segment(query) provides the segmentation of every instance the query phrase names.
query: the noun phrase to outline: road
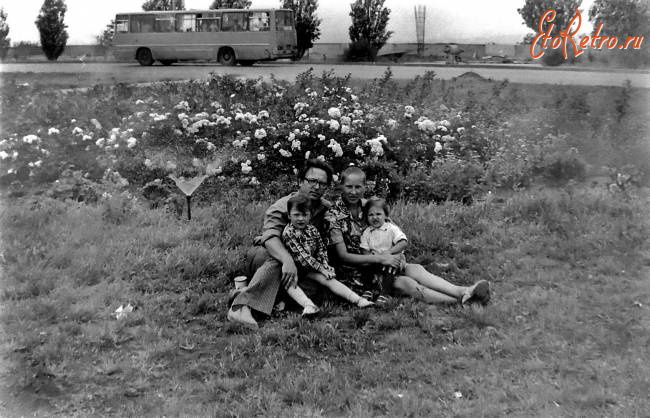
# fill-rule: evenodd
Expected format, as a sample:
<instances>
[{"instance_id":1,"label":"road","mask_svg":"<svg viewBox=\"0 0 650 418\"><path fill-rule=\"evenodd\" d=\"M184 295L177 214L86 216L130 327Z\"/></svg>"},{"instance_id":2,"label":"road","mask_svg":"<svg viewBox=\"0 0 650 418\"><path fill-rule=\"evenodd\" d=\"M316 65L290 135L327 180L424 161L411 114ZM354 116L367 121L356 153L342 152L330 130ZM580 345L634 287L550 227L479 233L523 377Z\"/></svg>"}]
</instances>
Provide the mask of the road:
<instances>
[{"instance_id":1,"label":"road","mask_svg":"<svg viewBox=\"0 0 650 418\"><path fill-rule=\"evenodd\" d=\"M157 65L150 67L143 67L135 63L81 63L32 63L22 64L6 63L0 64L0 77L5 73L58 73L63 76L82 73L100 82L132 82L193 79L204 79L212 72L223 74L231 74L254 78L261 76L293 81L297 75L313 66L316 76L333 68L336 75L345 76L350 73L353 78L370 79L381 77L388 65L311 64L275 63L261 63L251 67L224 67L214 63L179 64L168 67ZM507 80L516 83L609 86L621 86L626 80L630 80L632 86L650 88L650 71L640 71L602 70L604 71L553 68L525 65L516 66L495 64L477 66L399 65L391 66L395 79L409 79L429 71L435 71L437 78L449 79L470 71L495 80Z\"/></svg>"}]
</instances>

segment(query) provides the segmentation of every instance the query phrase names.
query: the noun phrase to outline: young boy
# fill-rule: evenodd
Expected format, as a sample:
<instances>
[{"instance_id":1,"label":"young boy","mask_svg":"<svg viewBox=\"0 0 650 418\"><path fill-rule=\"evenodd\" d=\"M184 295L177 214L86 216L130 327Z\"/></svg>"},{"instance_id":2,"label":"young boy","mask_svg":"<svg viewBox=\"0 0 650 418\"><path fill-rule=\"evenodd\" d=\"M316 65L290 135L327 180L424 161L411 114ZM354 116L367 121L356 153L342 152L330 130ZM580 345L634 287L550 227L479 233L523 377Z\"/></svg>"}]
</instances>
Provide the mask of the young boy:
<instances>
[{"instance_id":1,"label":"young boy","mask_svg":"<svg viewBox=\"0 0 650 418\"><path fill-rule=\"evenodd\" d=\"M306 277L324 286L337 295L362 308L372 305L373 303L355 293L342 283L335 279L335 271L329 264L325 246L320 235L315 227L309 223L310 217L310 207L311 201L307 195L299 193L288 200L287 205L288 214L290 223L283 230L282 239L288 250L292 255L299 270L298 274L299 278ZM311 301L299 286L287 288L288 295L303 307L303 316L315 314L319 311L318 307Z\"/></svg>"},{"instance_id":2,"label":"young boy","mask_svg":"<svg viewBox=\"0 0 650 418\"><path fill-rule=\"evenodd\" d=\"M389 213L388 207L386 203L383 199L375 198L371 198L367 202L363 209L364 217L369 225L364 231L361 237L360 243L360 247L363 253L368 254L380 254L384 253L393 254L400 254L402 259L402 266L406 266L406 261L403 252L407 245L407 237L398 226L387 220ZM400 272L393 269L384 269L383 271L377 272L373 275L372 284L373 290L378 293L376 301L379 305L388 302L387 296L392 288L396 274ZM369 290L363 293L364 297L369 299L373 297L373 291Z\"/></svg>"}]
</instances>

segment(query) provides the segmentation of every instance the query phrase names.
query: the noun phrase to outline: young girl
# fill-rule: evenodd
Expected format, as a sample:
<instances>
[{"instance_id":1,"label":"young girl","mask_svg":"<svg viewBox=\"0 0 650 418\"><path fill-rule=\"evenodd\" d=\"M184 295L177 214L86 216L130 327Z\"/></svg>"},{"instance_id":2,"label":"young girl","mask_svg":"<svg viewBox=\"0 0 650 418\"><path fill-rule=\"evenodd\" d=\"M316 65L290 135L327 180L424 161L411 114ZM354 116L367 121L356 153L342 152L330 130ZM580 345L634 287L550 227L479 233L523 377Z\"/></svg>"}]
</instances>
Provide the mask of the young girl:
<instances>
[{"instance_id":1,"label":"young girl","mask_svg":"<svg viewBox=\"0 0 650 418\"><path fill-rule=\"evenodd\" d=\"M336 274L329 263L325 246L320 235L315 227L309 223L310 216L310 200L308 196L300 193L292 197L287 202L287 208L290 223L284 229L282 235L283 242L293 257L295 262L299 269L299 278L306 277L324 286L337 295L362 308L372 305L373 303L355 293L342 283L335 279ZM316 314L319 309L304 292L299 286L287 288L288 295L303 307L303 316Z\"/></svg>"},{"instance_id":2,"label":"young girl","mask_svg":"<svg viewBox=\"0 0 650 418\"><path fill-rule=\"evenodd\" d=\"M387 297L394 284L396 274L403 272L406 265L406 260L403 252L407 246L407 237L399 227L388 220L389 210L385 200L378 198L370 198L363 209L363 215L369 226L364 230L361 237L360 246L363 254L388 254L399 255L401 261L399 269L391 267L384 267L373 274L371 287L374 289L364 292L363 296L369 299L373 297L374 292L378 293L376 302L382 304L388 301Z\"/></svg>"}]
</instances>

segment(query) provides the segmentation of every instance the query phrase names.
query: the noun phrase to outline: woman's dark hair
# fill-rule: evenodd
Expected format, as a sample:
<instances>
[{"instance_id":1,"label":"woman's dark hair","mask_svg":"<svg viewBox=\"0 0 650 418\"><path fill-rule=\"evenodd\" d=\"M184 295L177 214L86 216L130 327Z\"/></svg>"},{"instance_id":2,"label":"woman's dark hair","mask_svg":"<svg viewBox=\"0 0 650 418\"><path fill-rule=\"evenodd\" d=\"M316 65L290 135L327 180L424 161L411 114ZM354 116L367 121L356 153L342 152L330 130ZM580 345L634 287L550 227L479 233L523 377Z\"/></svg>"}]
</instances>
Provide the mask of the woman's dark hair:
<instances>
[{"instance_id":1,"label":"woman's dark hair","mask_svg":"<svg viewBox=\"0 0 650 418\"><path fill-rule=\"evenodd\" d=\"M313 168L320 169L326 172L328 185L332 184L333 173L333 169L330 164L324 161L317 159L310 159L305 162L303 166L300 170L298 174L298 179L301 183L304 179L309 169Z\"/></svg>"},{"instance_id":2,"label":"woman's dark hair","mask_svg":"<svg viewBox=\"0 0 650 418\"><path fill-rule=\"evenodd\" d=\"M385 200L381 198L377 197L370 197L367 201L363 208L363 216L367 221L368 213L372 207L378 207L382 209L386 217L390 216L389 215L389 208Z\"/></svg>"},{"instance_id":3,"label":"woman's dark hair","mask_svg":"<svg viewBox=\"0 0 650 418\"><path fill-rule=\"evenodd\" d=\"M307 195L302 193L298 193L290 198L287 202L287 211L290 212L294 208L299 211L305 213L310 213L311 207L311 199Z\"/></svg>"},{"instance_id":4,"label":"woman's dark hair","mask_svg":"<svg viewBox=\"0 0 650 418\"><path fill-rule=\"evenodd\" d=\"M358 175L363 176L365 182L366 175L364 171L360 168L356 166L351 166L344 169L341 173L341 180L340 178L341 183L345 182L345 181L349 175L357 174Z\"/></svg>"}]
</instances>

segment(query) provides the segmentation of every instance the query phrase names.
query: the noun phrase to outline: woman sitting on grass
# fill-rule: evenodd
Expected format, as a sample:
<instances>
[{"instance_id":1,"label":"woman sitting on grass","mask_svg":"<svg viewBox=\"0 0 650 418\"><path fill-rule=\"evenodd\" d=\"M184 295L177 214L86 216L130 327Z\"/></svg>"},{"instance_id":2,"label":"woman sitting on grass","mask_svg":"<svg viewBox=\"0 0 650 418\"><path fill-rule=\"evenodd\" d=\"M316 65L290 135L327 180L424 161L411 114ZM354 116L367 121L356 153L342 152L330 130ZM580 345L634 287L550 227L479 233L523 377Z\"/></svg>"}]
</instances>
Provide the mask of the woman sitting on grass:
<instances>
[{"instance_id":1,"label":"woman sitting on grass","mask_svg":"<svg viewBox=\"0 0 650 418\"><path fill-rule=\"evenodd\" d=\"M287 202L288 217L290 222L284 229L282 235L282 241L293 258L298 270L298 283L307 279L312 280L327 288L335 294L360 307L367 307L374 304L360 296L335 278L336 274L334 270L329 264L326 248L316 227L309 223L311 202L307 195L300 193L291 197ZM288 295L303 307L303 316L316 314L319 309L297 284L287 286L286 291Z\"/></svg>"},{"instance_id":2,"label":"woman sitting on grass","mask_svg":"<svg viewBox=\"0 0 650 418\"><path fill-rule=\"evenodd\" d=\"M406 263L400 254L362 254L361 245L361 237L368 224L363 215L363 209L365 202L362 198L366 189L366 175L360 168L352 166L341 172L341 196L326 213L325 218L328 231L328 244L331 251L336 257L333 261L339 280L360 293L368 290L367 281L362 272L370 267L375 268L385 266L400 272L392 284L395 293L414 297L428 303L464 303L476 302L487 304L490 298L489 283L483 279L468 287L454 285L426 270L419 264Z\"/></svg>"}]
</instances>

